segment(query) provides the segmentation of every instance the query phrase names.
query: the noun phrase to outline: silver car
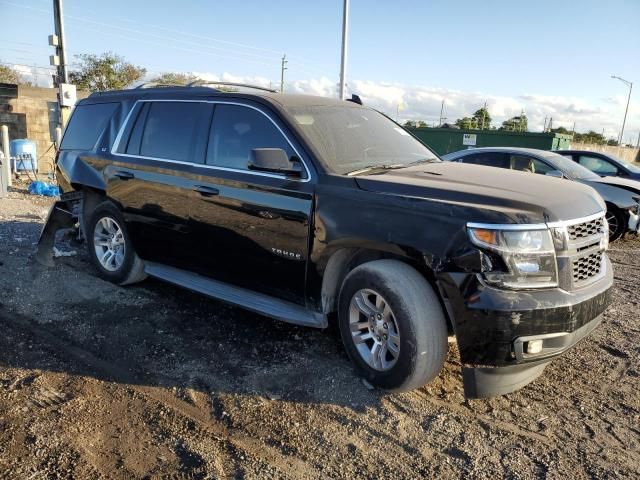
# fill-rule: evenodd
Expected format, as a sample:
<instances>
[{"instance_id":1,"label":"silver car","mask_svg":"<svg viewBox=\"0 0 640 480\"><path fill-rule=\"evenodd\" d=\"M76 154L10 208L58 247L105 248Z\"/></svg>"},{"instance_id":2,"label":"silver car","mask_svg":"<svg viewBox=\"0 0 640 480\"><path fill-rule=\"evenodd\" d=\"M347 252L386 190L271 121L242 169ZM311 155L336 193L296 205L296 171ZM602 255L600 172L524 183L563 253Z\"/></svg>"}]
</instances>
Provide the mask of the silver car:
<instances>
[{"instance_id":1,"label":"silver car","mask_svg":"<svg viewBox=\"0 0 640 480\"><path fill-rule=\"evenodd\" d=\"M613 177L601 177L582 166L559 154L547 151L527 148L503 147L485 147L458 151L441 156L442 160L475 164L546 175L579 182L591 186L601 195L607 206L607 220L609 224L610 241L615 241L627 232L639 233L640 227L640 182L635 180Z\"/></svg>"}]
</instances>

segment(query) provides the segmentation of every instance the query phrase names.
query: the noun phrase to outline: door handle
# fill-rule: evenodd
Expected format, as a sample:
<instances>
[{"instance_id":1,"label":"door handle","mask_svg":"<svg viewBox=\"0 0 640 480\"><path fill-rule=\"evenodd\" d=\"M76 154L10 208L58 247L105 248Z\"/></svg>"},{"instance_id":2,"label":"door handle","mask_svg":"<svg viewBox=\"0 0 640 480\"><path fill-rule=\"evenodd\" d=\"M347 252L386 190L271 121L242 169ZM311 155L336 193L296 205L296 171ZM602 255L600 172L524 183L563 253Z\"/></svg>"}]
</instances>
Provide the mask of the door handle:
<instances>
[{"instance_id":1,"label":"door handle","mask_svg":"<svg viewBox=\"0 0 640 480\"><path fill-rule=\"evenodd\" d=\"M114 175L119 178L123 180L127 180L132 179L136 176L132 173L127 171L116 171Z\"/></svg>"},{"instance_id":2,"label":"door handle","mask_svg":"<svg viewBox=\"0 0 640 480\"><path fill-rule=\"evenodd\" d=\"M214 196L219 194L219 190L216 188L205 186L198 185L193 189L201 195L207 197Z\"/></svg>"}]
</instances>

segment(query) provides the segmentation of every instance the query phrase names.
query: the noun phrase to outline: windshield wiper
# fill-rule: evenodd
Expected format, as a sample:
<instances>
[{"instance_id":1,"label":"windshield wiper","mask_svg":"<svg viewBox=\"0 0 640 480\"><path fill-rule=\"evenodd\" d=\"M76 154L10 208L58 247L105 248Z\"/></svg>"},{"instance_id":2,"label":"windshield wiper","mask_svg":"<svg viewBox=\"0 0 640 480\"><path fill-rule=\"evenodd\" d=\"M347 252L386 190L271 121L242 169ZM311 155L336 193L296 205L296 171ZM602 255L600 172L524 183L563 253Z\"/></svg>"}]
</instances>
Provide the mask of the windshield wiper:
<instances>
[{"instance_id":1,"label":"windshield wiper","mask_svg":"<svg viewBox=\"0 0 640 480\"><path fill-rule=\"evenodd\" d=\"M370 165L354 171L348 172L347 175L351 176L358 175L364 173L369 173L373 171L383 170L390 170L394 169L403 168L407 164L402 164L386 165Z\"/></svg>"}]
</instances>

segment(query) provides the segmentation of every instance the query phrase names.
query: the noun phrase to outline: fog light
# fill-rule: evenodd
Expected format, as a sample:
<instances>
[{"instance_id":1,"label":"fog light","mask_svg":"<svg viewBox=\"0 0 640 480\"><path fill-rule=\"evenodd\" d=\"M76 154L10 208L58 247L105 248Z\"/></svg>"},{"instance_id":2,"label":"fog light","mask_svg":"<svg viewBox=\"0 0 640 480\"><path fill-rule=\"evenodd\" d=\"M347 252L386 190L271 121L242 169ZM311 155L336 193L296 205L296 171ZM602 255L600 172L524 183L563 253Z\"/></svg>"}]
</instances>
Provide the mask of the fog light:
<instances>
[{"instance_id":1,"label":"fog light","mask_svg":"<svg viewBox=\"0 0 640 480\"><path fill-rule=\"evenodd\" d=\"M543 346L543 340L532 340L525 343L525 350L527 354L537 354L541 352L542 352Z\"/></svg>"}]
</instances>

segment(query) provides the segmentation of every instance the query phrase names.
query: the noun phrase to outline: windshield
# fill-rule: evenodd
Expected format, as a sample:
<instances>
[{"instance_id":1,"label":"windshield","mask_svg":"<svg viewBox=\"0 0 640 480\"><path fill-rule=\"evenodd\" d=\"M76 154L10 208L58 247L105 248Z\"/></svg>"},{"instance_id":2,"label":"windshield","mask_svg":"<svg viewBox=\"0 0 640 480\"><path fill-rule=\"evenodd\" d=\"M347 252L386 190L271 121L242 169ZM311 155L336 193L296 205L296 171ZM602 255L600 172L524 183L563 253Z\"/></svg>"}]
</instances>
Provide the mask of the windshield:
<instances>
[{"instance_id":1,"label":"windshield","mask_svg":"<svg viewBox=\"0 0 640 480\"><path fill-rule=\"evenodd\" d=\"M341 174L366 172L371 169L401 168L410 164L425 162L440 161L435 154L406 131L383 115L373 110L349 106L330 105L322 106L287 107L287 111L291 114L297 124L320 155L323 162L329 170Z\"/></svg>"},{"instance_id":2,"label":"windshield","mask_svg":"<svg viewBox=\"0 0 640 480\"><path fill-rule=\"evenodd\" d=\"M558 170L571 179L582 180L600 180L599 176L586 168L563 156L552 152L546 152L542 155L546 159Z\"/></svg>"},{"instance_id":3,"label":"windshield","mask_svg":"<svg viewBox=\"0 0 640 480\"><path fill-rule=\"evenodd\" d=\"M623 165L626 169L633 173L639 173L640 175L640 166L637 164L632 163L613 155L609 155L612 159Z\"/></svg>"}]
</instances>

